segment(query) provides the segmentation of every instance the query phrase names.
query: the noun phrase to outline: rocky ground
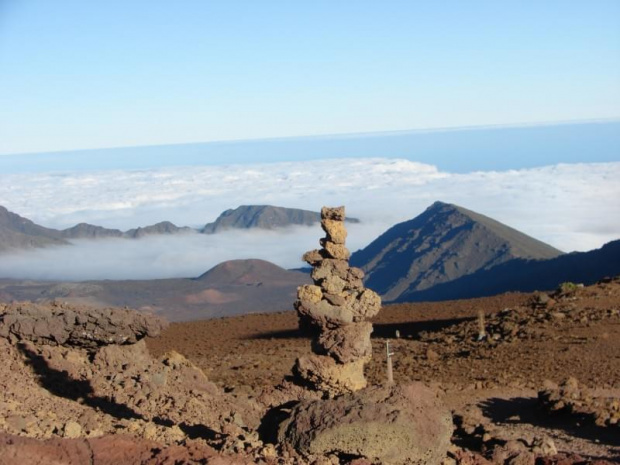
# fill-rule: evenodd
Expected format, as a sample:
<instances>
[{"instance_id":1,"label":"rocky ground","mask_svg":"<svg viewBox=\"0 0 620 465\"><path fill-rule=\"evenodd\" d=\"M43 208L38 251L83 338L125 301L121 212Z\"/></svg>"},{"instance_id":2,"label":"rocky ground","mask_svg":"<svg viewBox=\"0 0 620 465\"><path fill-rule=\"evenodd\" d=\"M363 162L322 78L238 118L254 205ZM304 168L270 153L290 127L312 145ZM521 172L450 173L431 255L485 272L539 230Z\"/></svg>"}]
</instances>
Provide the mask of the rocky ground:
<instances>
[{"instance_id":1,"label":"rocky ground","mask_svg":"<svg viewBox=\"0 0 620 465\"><path fill-rule=\"evenodd\" d=\"M462 440L482 450L482 438L523 438L549 437L560 452L581 454L584 458L620 461L620 433L616 428L597 425L567 410L548 414L538 399L538 392L573 377L596 398L617 406L620 395L620 281L616 279L587 287L569 286L554 293L508 294L485 298L445 302L393 305L384 307L374 321L373 358L365 370L370 384L383 383L386 377L385 344L389 342L393 355L395 383L421 381L440 389L444 402L456 413L475 423L477 434ZM204 370L209 379L227 391L249 396L261 387L276 384L284 377L289 375L297 357L310 353L310 340L297 332L297 317L294 311L171 325L160 338L147 341L150 348L155 355L171 349L178 350ZM484 315L485 337L480 340L480 314ZM484 428L493 432L479 434Z\"/></svg>"},{"instance_id":2,"label":"rocky ground","mask_svg":"<svg viewBox=\"0 0 620 465\"><path fill-rule=\"evenodd\" d=\"M90 310L59 304L53 307L14 304L0 307L0 349L3 356L0 374L0 463L138 464L207 463L370 464L365 459L318 446L333 443L334 430L311 415L318 405L315 396L286 381L297 357L310 354L310 339L298 333L295 312L259 315L166 325L129 312L105 310L94 316ZM620 279L584 288L568 285L552 294L509 294L482 299L424 304L404 304L385 307L374 320L373 357L365 370L370 385L384 384L386 341L392 346L396 388L370 390L363 397L337 399L328 409L346 413L354 402L361 403L363 414L372 419L375 399L388 399L398 424L420 413L408 410L405 401L427 391L410 382L421 381L431 387L428 403L443 403L451 414L455 430L443 463L561 464L620 462ZM281 442L267 425L297 409L294 441L280 429ZM314 443L304 436L305 423L313 423L327 434ZM350 419L351 428L359 428L359 419Z\"/></svg>"}]
</instances>

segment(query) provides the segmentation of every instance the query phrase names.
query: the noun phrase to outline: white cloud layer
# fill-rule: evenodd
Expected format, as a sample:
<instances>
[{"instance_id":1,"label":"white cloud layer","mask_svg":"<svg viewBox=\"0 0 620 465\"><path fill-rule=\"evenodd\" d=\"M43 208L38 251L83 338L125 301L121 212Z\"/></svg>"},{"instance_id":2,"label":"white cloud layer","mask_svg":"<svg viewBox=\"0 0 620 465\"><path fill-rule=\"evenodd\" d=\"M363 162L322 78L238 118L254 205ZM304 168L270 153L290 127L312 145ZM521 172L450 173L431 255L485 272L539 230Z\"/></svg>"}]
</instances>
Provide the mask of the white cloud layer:
<instances>
[{"instance_id":1,"label":"white cloud layer","mask_svg":"<svg viewBox=\"0 0 620 465\"><path fill-rule=\"evenodd\" d=\"M453 203L489 216L565 251L590 250L620 237L620 163L556 165L531 169L460 174L441 172L433 166L404 160L375 158L246 165L164 168L151 170L80 173L51 173L0 175L0 205L45 226L62 228L83 222L124 229L170 220L176 224L198 227L214 220L224 210L246 204L267 204L318 211L322 205L346 205L348 215L360 218L364 223L350 227L349 245L352 250L362 247L393 224L413 218L436 200ZM2 256L0 260L0 276L57 279L139 278L197 276L219 262L236 258L264 258L286 267L300 266L299 256L306 250L317 246L320 230L316 228L295 228L289 231L254 234L246 233L160 237L131 241L114 240L97 242L80 241L72 247L54 248Z\"/></svg>"}]
</instances>

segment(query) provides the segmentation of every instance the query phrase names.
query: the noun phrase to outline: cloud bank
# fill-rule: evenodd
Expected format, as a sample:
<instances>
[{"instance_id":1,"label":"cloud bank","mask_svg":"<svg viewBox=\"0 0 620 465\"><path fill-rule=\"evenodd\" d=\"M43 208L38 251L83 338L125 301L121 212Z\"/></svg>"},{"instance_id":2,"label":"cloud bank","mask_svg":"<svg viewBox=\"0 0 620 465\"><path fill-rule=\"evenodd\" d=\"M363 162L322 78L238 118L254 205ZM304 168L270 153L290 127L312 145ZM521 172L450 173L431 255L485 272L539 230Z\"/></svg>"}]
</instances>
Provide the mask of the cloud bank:
<instances>
[{"instance_id":1,"label":"cloud bank","mask_svg":"<svg viewBox=\"0 0 620 465\"><path fill-rule=\"evenodd\" d=\"M264 204L318 210L323 205L346 205L348 215L360 218L364 223L350 227L349 245L352 250L363 247L379 234L396 223L413 218L436 200L453 203L489 216L565 251L590 250L620 237L620 163L556 165L530 169L503 171L485 171L462 174L445 173L431 165L396 159L371 158L265 164L164 168L149 170L79 173L47 173L0 175L0 205L45 226L62 228L83 222L124 229L170 220L176 224L199 227L214 220L224 210L246 204ZM285 267L300 267L299 256L306 250L316 247L321 233L318 227L255 234L241 232L209 236L197 235L147 238L137 241L78 242L73 247L41 250L1 256L0 276L57 279L108 279L196 276L223 260L238 258L264 258Z\"/></svg>"}]
</instances>

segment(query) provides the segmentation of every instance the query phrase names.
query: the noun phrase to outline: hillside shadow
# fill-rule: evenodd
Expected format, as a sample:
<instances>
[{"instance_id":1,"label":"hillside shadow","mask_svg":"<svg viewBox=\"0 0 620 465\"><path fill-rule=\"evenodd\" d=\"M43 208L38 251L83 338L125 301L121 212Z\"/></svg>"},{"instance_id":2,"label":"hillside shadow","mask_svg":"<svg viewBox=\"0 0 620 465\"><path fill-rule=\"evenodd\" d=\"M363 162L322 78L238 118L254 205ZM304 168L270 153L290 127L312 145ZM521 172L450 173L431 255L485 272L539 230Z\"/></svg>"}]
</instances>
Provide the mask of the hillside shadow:
<instances>
[{"instance_id":1,"label":"hillside shadow","mask_svg":"<svg viewBox=\"0 0 620 465\"><path fill-rule=\"evenodd\" d=\"M620 272L620 239L607 243L603 247L587 252L575 252L561 255L555 258L539 260L516 258L487 269L481 269L475 272L421 291L415 291L401 296L393 302L430 302L490 296L512 291L527 292L556 289L562 282L572 282L590 285L607 276L617 276Z\"/></svg>"},{"instance_id":2,"label":"hillside shadow","mask_svg":"<svg viewBox=\"0 0 620 465\"><path fill-rule=\"evenodd\" d=\"M372 337L377 338L394 338L397 330L402 338L411 338L416 340L420 338L420 333L425 332L437 332L449 327L459 324L465 321L470 321L475 319L475 317L465 317L461 318L456 318L419 321L393 323L373 324L373 330Z\"/></svg>"},{"instance_id":3,"label":"hillside shadow","mask_svg":"<svg viewBox=\"0 0 620 465\"><path fill-rule=\"evenodd\" d=\"M400 333L401 338L419 339L422 332L433 332L440 331L446 328L466 321L470 321L475 319L475 317L464 317L462 318L456 318L437 320L418 321L394 323L373 323L373 329L372 338L396 338L396 330ZM296 328L287 330L275 331L269 331L246 336L241 339L248 340L285 339L294 339L301 338L310 339L312 334Z\"/></svg>"},{"instance_id":4,"label":"hillside shadow","mask_svg":"<svg viewBox=\"0 0 620 465\"><path fill-rule=\"evenodd\" d=\"M572 436L602 443L609 446L620 447L620 435L612 428L606 428L597 426L584 417L568 414L551 415L541 409L538 403L538 399L534 397L518 397L509 399L491 398L481 402L479 406L486 417L490 418L493 423L515 424L526 423L535 426L552 429L559 429ZM614 452L620 454L620 448Z\"/></svg>"},{"instance_id":5,"label":"hillside shadow","mask_svg":"<svg viewBox=\"0 0 620 465\"><path fill-rule=\"evenodd\" d=\"M101 411L118 419L145 419L132 409L125 405L116 403L104 397L96 396L89 381L83 380L77 380L70 377L66 371L57 370L49 366L48 362L40 355L30 350L23 344L19 344L18 348L25 358L27 365L31 366L38 378L41 386L51 393L59 397L75 401L83 402L84 404Z\"/></svg>"},{"instance_id":6,"label":"hillside shadow","mask_svg":"<svg viewBox=\"0 0 620 465\"><path fill-rule=\"evenodd\" d=\"M60 397L81 403L118 419L131 419L148 420L126 405L110 401L108 398L94 395L94 391L89 381L83 380L77 380L70 377L66 371L57 370L49 366L48 362L40 355L27 348L24 344L19 344L18 348L26 360L26 364L30 366L37 376L42 387L54 395ZM190 439L199 439L214 440L221 439L222 435L204 425L190 425L186 423L176 424ZM174 421L161 417L152 418L153 423L166 427L171 427L175 425Z\"/></svg>"},{"instance_id":7,"label":"hillside shadow","mask_svg":"<svg viewBox=\"0 0 620 465\"><path fill-rule=\"evenodd\" d=\"M177 426L187 435L189 439L204 439L210 441L222 440L226 435L219 433L212 429L204 425L196 424L181 423L177 424L171 420L161 417L155 417L152 421L156 424L167 427Z\"/></svg>"}]
</instances>

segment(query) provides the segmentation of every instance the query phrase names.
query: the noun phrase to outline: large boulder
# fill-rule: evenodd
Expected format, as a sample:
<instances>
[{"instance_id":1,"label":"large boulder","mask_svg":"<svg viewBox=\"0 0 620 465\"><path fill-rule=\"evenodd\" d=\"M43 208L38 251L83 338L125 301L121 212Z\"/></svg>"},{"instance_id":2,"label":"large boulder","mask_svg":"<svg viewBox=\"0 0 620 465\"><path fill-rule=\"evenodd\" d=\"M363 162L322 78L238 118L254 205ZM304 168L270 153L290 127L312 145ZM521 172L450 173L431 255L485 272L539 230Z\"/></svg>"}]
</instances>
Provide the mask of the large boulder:
<instances>
[{"instance_id":1,"label":"large boulder","mask_svg":"<svg viewBox=\"0 0 620 465\"><path fill-rule=\"evenodd\" d=\"M30 341L36 344L43 344L81 347L91 349L113 344L132 344L147 336L153 337L158 336L167 325L166 321L154 316L140 313L134 310L115 308L88 308L59 304L37 304L28 302L5 305L0 308L0 336L15 341Z\"/></svg>"},{"instance_id":2,"label":"large boulder","mask_svg":"<svg viewBox=\"0 0 620 465\"><path fill-rule=\"evenodd\" d=\"M280 424L278 435L279 441L289 445L306 455L319 455L331 453L345 457L358 457L384 464L413 464L426 465L439 464L446 456L452 432L452 421L450 413L440 402L435 392L419 382L406 385L374 387L328 400L303 401L293 408L289 417Z\"/></svg>"}]
</instances>

